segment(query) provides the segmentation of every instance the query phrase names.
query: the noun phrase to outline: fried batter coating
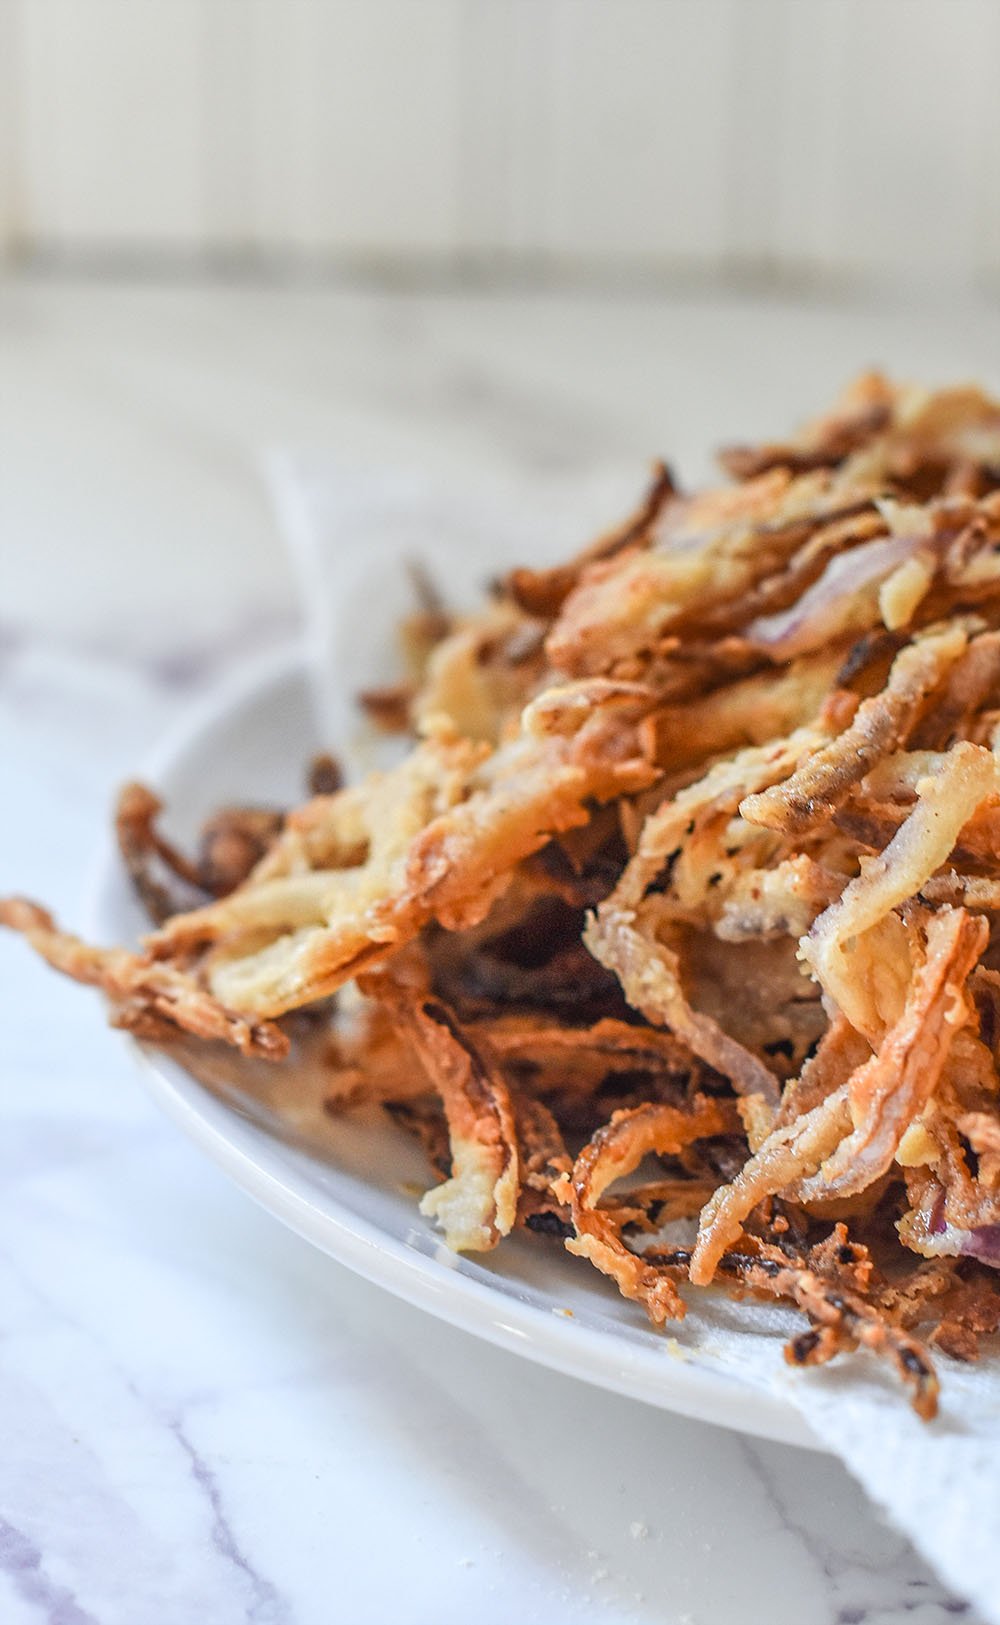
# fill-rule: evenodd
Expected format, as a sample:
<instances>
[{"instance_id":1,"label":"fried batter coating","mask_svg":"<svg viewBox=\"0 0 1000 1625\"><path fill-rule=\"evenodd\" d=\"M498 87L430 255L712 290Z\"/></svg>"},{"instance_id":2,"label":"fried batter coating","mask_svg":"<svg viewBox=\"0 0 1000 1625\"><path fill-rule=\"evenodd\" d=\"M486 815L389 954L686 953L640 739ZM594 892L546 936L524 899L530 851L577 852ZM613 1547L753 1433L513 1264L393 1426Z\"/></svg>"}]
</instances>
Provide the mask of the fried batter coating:
<instances>
[{"instance_id":1,"label":"fried batter coating","mask_svg":"<svg viewBox=\"0 0 1000 1625\"><path fill-rule=\"evenodd\" d=\"M914 896L949 856L961 830L984 800L996 792L998 768L992 753L964 741L952 749L937 775L920 781L914 809L879 856L860 859L860 873L850 881L839 898L819 918L802 944L802 954L826 993L870 1041L897 1017L908 975L905 929L897 909Z\"/></svg>"},{"instance_id":2,"label":"fried batter coating","mask_svg":"<svg viewBox=\"0 0 1000 1625\"><path fill-rule=\"evenodd\" d=\"M160 924L206 896L221 897L235 889L268 852L280 833L284 817L278 810L261 807L223 807L215 812L202 827L198 856L191 860L161 834L156 824L163 805L158 797L143 784L132 781L120 791L115 814L115 827L120 851L135 889L153 923ZM162 866L167 882L157 877L156 864ZM176 895L175 881L181 882L186 891Z\"/></svg>"},{"instance_id":3,"label":"fried batter coating","mask_svg":"<svg viewBox=\"0 0 1000 1625\"><path fill-rule=\"evenodd\" d=\"M826 823L856 783L870 772L879 760L902 744L921 714L923 704L967 647L963 628L957 626L904 649L895 660L886 689L876 698L863 702L851 726L780 785L748 796L740 806L743 818L800 838Z\"/></svg>"},{"instance_id":4,"label":"fried batter coating","mask_svg":"<svg viewBox=\"0 0 1000 1625\"><path fill-rule=\"evenodd\" d=\"M566 1242L567 1250L588 1260L615 1281L624 1296L642 1301L653 1324L684 1317L685 1308L670 1276L630 1251L619 1238L620 1220L597 1205L610 1184L634 1171L648 1153L674 1153L696 1140L732 1130L736 1121L731 1105L697 1096L688 1110L659 1105L647 1105L613 1114L608 1124L593 1137L573 1166L572 1172L557 1188L569 1205L576 1236Z\"/></svg>"},{"instance_id":5,"label":"fried batter coating","mask_svg":"<svg viewBox=\"0 0 1000 1625\"><path fill-rule=\"evenodd\" d=\"M326 995L403 947L434 919L452 930L477 924L509 883L515 866L555 834L588 821L588 804L646 784L653 774L639 753L635 723L646 701L645 690L603 682L554 689L525 711L520 737L494 751L446 731L423 742L401 768L308 806L289 818L286 832L246 883L220 902L172 919L148 943L159 959L215 946L206 966L207 983L219 999L259 1016L274 1016Z\"/></svg>"},{"instance_id":6,"label":"fried batter coating","mask_svg":"<svg viewBox=\"0 0 1000 1625\"><path fill-rule=\"evenodd\" d=\"M973 1014L964 986L986 943L988 930L985 920L960 909L946 909L927 920L925 958L915 973L899 1020L887 1034L876 1055L856 1069L848 1086L848 1104L854 1128L816 1175L798 1187L797 1197L805 1201L855 1195L876 1181L890 1166L909 1126L918 1118L937 1087L957 1035Z\"/></svg>"},{"instance_id":7,"label":"fried batter coating","mask_svg":"<svg viewBox=\"0 0 1000 1625\"><path fill-rule=\"evenodd\" d=\"M288 1052L288 1038L271 1022L254 1020L225 1007L207 993L190 974L172 964L160 964L122 949L98 949L59 929L47 911L23 898L0 899L0 923L22 934L48 963L72 979L101 988L111 1002L115 1024L135 1031L137 1035L158 1042L176 1036L178 1028L205 1040L219 1040L233 1045L243 1053L278 1060Z\"/></svg>"},{"instance_id":8,"label":"fried batter coating","mask_svg":"<svg viewBox=\"0 0 1000 1625\"><path fill-rule=\"evenodd\" d=\"M672 474L665 464L658 462L654 466L650 487L636 512L622 525L586 548L575 560L548 570L515 569L508 578L507 589L516 603L531 615L549 619L555 616L589 564L612 558L630 548L648 546L652 538L652 530L665 506L677 494Z\"/></svg>"},{"instance_id":9,"label":"fried batter coating","mask_svg":"<svg viewBox=\"0 0 1000 1625\"><path fill-rule=\"evenodd\" d=\"M426 1193L420 1210L440 1223L447 1244L456 1251L488 1251L514 1227L521 1184L519 1138L510 1093L498 1064L483 1042L474 1043L445 1005L428 995L426 968L418 957L409 959L392 975L371 974L364 979L364 990L385 1006L411 1043L429 1081L441 1097L449 1130L450 1177Z\"/></svg>"}]
</instances>

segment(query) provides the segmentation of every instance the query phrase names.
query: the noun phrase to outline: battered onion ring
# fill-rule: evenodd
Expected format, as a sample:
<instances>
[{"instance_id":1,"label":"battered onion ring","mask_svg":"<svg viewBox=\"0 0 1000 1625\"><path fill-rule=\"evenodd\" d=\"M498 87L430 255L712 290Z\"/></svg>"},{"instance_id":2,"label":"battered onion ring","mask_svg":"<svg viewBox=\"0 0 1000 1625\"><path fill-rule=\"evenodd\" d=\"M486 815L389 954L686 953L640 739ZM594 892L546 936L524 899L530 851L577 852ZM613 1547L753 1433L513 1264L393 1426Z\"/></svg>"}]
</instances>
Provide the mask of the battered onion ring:
<instances>
[{"instance_id":1,"label":"battered onion ring","mask_svg":"<svg viewBox=\"0 0 1000 1625\"><path fill-rule=\"evenodd\" d=\"M696 1285L709 1285L724 1251L740 1236L745 1219L759 1202L814 1172L839 1143L851 1126L846 1084L793 1123L775 1128L731 1184L719 1187L702 1212L697 1242L691 1258L690 1279Z\"/></svg>"},{"instance_id":2,"label":"battered onion ring","mask_svg":"<svg viewBox=\"0 0 1000 1625\"><path fill-rule=\"evenodd\" d=\"M425 1193L420 1210L440 1223L447 1245L456 1251L489 1251L512 1230L516 1221L521 1180L517 1124L509 1090L496 1061L482 1044L473 1044L446 1006L420 992L421 968L415 969L412 982L376 975L365 979L365 991L386 1004L412 1044L433 1086L441 1094L448 1125L451 1156L451 1177Z\"/></svg>"},{"instance_id":3,"label":"battered onion ring","mask_svg":"<svg viewBox=\"0 0 1000 1625\"><path fill-rule=\"evenodd\" d=\"M0 899L0 924L21 933L50 965L75 980L101 988L111 1002L117 1023L154 1042L166 1042L179 1029L205 1040L219 1040L247 1054L278 1061L288 1053L289 1039L274 1023L250 1019L227 1008L204 989L192 975L174 965L160 964L122 949L99 949L58 928L48 912L25 898Z\"/></svg>"},{"instance_id":4,"label":"battered onion ring","mask_svg":"<svg viewBox=\"0 0 1000 1625\"><path fill-rule=\"evenodd\" d=\"M162 836L156 825L162 806L160 799L142 783L132 782L122 787L115 810L115 827L118 845L134 888L152 921L158 924L190 904L192 889L196 897L202 892L202 883L196 867L175 847ZM157 860L170 878L182 880L187 889L187 896L177 894L169 883L165 884L154 870Z\"/></svg>"},{"instance_id":5,"label":"battered onion ring","mask_svg":"<svg viewBox=\"0 0 1000 1625\"><path fill-rule=\"evenodd\" d=\"M617 974L628 1002L652 1022L669 1028L707 1063L729 1078L738 1093L755 1093L776 1104L779 1092L776 1077L764 1063L725 1031L710 1017L692 1008L682 988L680 959L675 951L656 940L651 930L644 927L641 911L604 906L589 919L583 938L596 958Z\"/></svg>"},{"instance_id":6,"label":"battered onion ring","mask_svg":"<svg viewBox=\"0 0 1000 1625\"><path fill-rule=\"evenodd\" d=\"M944 632L904 648L895 660L886 690L861 705L850 728L814 755L786 781L770 789L748 796L741 805L741 813L748 821L801 837L827 821L852 789L880 759L902 743L920 715L927 697L966 650L967 636L961 627L949 627Z\"/></svg>"},{"instance_id":7,"label":"battered onion ring","mask_svg":"<svg viewBox=\"0 0 1000 1625\"><path fill-rule=\"evenodd\" d=\"M795 1194L800 1201L855 1195L874 1182L889 1168L907 1128L929 1102L949 1058L955 1036L973 1014L964 991L965 982L983 950L989 936L986 920L956 909L946 909L926 920L926 959L915 974L902 1015L877 1052L854 1072L847 1089L853 1128L817 1173L801 1182Z\"/></svg>"},{"instance_id":8,"label":"battered onion ring","mask_svg":"<svg viewBox=\"0 0 1000 1625\"><path fill-rule=\"evenodd\" d=\"M400 950L432 920L457 930L480 922L509 883L516 865L557 833L587 822L590 803L647 784L655 774L637 754L636 723L649 701L646 689L601 681L552 689L524 712L521 737L496 751L449 737L425 743L402 768L326 799L318 813L290 819L288 831L247 883L230 896L201 910L174 918L149 940L150 952L163 959L217 944L205 967L209 986L221 1000L253 1016L273 1016L327 995ZM331 861L330 847L335 868L310 868L312 862Z\"/></svg>"},{"instance_id":9,"label":"battered onion ring","mask_svg":"<svg viewBox=\"0 0 1000 1625\"><path fill-rule=\"evenodd\" d=\"M839 900L821 915L802 944L802 954L825 990L857 1029L874 1043L899 1015L908 978L908 956L901 952L900 927L892 911L914 895L947 858L963 825L998 785L998 766L990 751L962 742L945 756L938 774L919 783L920 796L913 810L884 851L875 858L862 860L860 875L849 883Z\"/></svg>"},{"instance_id":10,"label":"battered onion ring","mask_svg":"<svg viewBox=\"0 0 1000 1625\"><path fill-rule=\"evenodd\" d=\"M825 1363L842 1350L860 1347L889 1360L910 1392L913 1408L923 1420L931 1420L937 1412L940 1383L924 1345L906 1330L894 1324L882 1307L811 1264L825 1248L815 1247L807 1260L796 1259L752 1236L746 1236L737 1251L727 1251L718 1264L719 1278L736 1282L758 1293L791 1301L809 1317L811 1329L792 1338L784 1350L787 1363L799 1367ZM651 1261L667 1267L690 1266L692 1256L681 1250L668 1254L647 1254ZM834 1234L837 1250L853 1251Z\"/></svg>"},{"instance_id":11,"label":"battered onion ring","mask_svg":"<svg viewBox=\"0 0 1000 1625\"><path fill-rule=\"evenodd\" d=\"M568 1251L588 1260L614 1280L625 1297L642 1302L654 1324L681 1318L686 1310L670 1275L631 1252L621 1240L615 1218L598 1207L601 1196L614 1181L634 1171L648 1153L673 1154L700 1138L737 1131L740 1123L731 1105L703 1096L696 1096L688 1110L662 1105L647 1105L614 1114L608 1124L596 1133L577 1159L571 1174L557 1186L557 1194L568 1203L576 1235L565 1243Z\"/></svg>"}]
</instances>

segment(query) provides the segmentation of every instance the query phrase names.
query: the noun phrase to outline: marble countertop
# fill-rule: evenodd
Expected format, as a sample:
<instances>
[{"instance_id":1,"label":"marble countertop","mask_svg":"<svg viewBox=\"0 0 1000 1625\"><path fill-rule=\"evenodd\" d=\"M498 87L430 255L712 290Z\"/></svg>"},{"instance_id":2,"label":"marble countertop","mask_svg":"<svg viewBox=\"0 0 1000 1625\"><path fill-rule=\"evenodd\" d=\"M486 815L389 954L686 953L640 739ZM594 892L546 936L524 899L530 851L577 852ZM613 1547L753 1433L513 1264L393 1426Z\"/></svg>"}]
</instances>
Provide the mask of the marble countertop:
<instances>
[{"instance_id":1,"label":"marble countertop","mask_svg":"<svg viewBox=\"0 0 1000 1625\"><path fill-rule=\"evenodd\" d=\"M0 1325L0 1617L6 1625L329 1625L594 1621L594 1625L927 1625L973 1614L942 1586L834 1461L665 1415L532 1367L396 1302L316 1253L253 1206L146 1102L125 1045L104 1027L93 996L56 981L15 942L1 939ZM282 442L343 447L365 457L445 458L571 470L610 456L637 468L662 449L696 473L712 440L779 428L869 361L934 378L991 371L1000 325L993 308L812 307L789 302L362 294L313 288L73 286L15 281L0 285L0 763L0 886L44 897L71 922L81 920L86 871L115 787L161 730L228 666L295 631L295 602L258 473L261 449Z\"/></svg>"}]
</instances>

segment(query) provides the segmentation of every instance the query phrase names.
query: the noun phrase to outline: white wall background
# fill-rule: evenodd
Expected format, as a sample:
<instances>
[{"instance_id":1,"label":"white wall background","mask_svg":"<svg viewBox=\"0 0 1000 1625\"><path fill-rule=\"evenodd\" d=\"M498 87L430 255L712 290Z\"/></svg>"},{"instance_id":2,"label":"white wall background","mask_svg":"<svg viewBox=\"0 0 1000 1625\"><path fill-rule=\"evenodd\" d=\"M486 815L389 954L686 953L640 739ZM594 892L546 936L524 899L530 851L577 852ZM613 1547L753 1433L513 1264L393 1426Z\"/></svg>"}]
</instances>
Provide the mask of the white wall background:
<instances>
[{"instance_id":1,"label":"white wall background","mask_svg":"<svg viewBox=\"0 0 1000 1625\"><path fill-rule=\"evenodd\" d=\"M715 275L767 279L939 281L1000 286L1000 3L996 0L0 0L0 255L75 264L292 263L403 275L490 273L598 277Z\"/></svg>"}]
</instances>

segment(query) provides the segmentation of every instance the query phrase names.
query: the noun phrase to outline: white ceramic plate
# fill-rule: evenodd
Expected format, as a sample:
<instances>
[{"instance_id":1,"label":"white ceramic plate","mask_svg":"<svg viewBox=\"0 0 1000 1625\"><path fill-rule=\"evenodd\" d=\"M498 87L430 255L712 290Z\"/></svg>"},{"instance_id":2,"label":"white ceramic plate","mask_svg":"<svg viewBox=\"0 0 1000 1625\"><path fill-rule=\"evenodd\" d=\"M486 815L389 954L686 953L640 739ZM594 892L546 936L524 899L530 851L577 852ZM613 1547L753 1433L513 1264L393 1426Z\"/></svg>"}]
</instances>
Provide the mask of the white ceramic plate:
<instances>
[{"instance_id":1,"label":"white ceramic plate","mask_svg":"<svg viewBox=\"0 0 1000 1625\"><path fill-rule=\"evenodd\" d=\"M276 1104L274 1087L250 1093L207 1087L155 1051L141 1051L145 1081L159 1104L237 1183L279 1219L335 1259L415 1305L490 1341L570 1375L668 1409L785 1442L816 1446L816 1439L780 1385L786 1381L780 1343L792 1323L784 1312L719 1303L707 1314L699 1308L666 1337L650 1328L638 1306L625 1303L602 1277L545 1238L511 1238L486 1259L458 1258L441 1245L430 1223L418 1213L416 1197L428 1178L421 1153L380 1114L331 1120L294 1102ZM303 798L302 774L314 739L304 670L296 657L289 654L260 666L195 711L145 766L144 775L167 799L171 831L189 837L209 810L227 800L289 802ZM99 941L132 939L144 924L116 856L109 846L98 867L91 922ZM746 1363L731 1351L735 1332L750 1312Z\"/></svg>"}]
</instances>

